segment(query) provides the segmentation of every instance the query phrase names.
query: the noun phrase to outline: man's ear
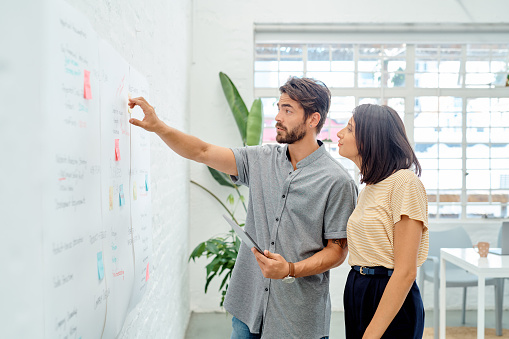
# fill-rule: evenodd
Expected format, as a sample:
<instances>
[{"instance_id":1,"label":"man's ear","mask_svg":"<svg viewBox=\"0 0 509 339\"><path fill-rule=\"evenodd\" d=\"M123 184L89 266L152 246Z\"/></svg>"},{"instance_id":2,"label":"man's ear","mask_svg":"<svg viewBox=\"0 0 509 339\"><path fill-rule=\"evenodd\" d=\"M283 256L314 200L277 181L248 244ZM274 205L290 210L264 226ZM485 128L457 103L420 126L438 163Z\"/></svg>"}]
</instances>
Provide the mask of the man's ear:
<instances>
[{"instance_id":1,"label":"man's ear","mask_svg":"<svg viewBox=\"0 0 509 339\"><path fill-rule=\"evenodd\" d=\"M321 119L321 117L320 113L316 112L314 112L309 118L309 123L310 127L311 127L315 128L319 123Z\"/></svg>"}]
</instances>

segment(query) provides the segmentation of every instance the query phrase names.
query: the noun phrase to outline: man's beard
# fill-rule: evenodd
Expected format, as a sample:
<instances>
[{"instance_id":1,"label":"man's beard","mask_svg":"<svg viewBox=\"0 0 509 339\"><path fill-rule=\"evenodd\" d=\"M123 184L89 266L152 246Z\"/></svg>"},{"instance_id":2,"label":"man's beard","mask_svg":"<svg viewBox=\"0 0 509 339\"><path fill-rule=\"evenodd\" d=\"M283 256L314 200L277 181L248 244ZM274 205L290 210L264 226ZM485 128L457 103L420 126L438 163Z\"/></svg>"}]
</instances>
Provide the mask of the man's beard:
<instances>
[{"instance_id":1,"label":"man's beard","mask_svg":"<svg viewBox=\"0 0 509 339\"><path fill-rule=\"evenodd\" d=\"M276 128L279 127L284 129L285 130L280 133L282 133L286 132L286 135L280 134L278 133L276 136L276 141L279 143L292 144L303 139L306 135L307 132L306 129L305 123L302 124L289 131L284 127L280 124L278 124L280 123L276 124Z\"/></svg>"}]
</instances>

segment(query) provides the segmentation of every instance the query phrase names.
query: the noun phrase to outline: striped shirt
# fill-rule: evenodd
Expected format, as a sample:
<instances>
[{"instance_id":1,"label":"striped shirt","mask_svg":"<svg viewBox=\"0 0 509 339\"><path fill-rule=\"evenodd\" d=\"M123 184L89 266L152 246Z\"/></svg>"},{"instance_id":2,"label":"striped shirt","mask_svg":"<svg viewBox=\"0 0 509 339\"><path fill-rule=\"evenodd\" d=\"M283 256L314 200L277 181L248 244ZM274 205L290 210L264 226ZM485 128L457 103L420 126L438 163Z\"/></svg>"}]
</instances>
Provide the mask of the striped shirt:
<instances>
[{"instance_id":1,"label":"striped shirt","mask_svg":"<svg viewBox=\"0 0 509 339\"><path fill-rule=\"evenodd\" d=\"M359 195L358 203L347 224L347 233L349 252L349 266L383 266L390 269L394 269L394 228L396 223L400 221L402 215L406 215L411 219L422 221L424 226L418 253L417 266L421 266L427 257L429 244L428 225L428 207L426 191L420 180L415 173L408 169L404 169L396 172L379 183L366 186Z\"/></svg>"}]
</instances>

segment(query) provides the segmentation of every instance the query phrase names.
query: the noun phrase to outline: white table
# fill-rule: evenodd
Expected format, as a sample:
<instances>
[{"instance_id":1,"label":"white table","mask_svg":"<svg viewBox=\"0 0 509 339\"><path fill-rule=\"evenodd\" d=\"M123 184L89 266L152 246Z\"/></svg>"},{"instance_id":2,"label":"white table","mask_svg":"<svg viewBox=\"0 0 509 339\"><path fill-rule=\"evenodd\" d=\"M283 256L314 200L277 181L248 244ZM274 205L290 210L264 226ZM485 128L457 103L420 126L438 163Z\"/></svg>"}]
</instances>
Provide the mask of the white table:
<instances>
[{"instance_id":1,"label":"white table","mask_svg":"<svg viewBox=\"0 0 509 339\"><path fill-rule=\"evenodd\" d=\"M481 258L474 248L442 248L440 252L440 300L439 304L440 310L440 338L445 338L446 322L446 274L445 265L446 261L458 266L478 276L478 303L477 326L477 338L484 338L485 324L485 278L509 278L509 255L498 255L489 253L487 258Z\"/></svg>"}]
</instances>

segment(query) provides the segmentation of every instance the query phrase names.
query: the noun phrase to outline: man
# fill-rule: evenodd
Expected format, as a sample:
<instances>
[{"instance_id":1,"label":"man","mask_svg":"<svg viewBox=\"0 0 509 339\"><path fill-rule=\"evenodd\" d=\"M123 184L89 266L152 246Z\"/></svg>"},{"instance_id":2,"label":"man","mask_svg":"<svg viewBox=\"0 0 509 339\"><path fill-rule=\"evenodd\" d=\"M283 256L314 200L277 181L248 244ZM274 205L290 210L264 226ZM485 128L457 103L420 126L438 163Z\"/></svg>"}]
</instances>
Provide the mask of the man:
<instances>
[{"instance_id":1,"label":"man","mask_svg":"<svg viewBox=\"0 0 509 339\"><path fill-rule=\"evenodd\" d=\"M321 142L315 140L325 121L330 105L331 94L325 85L312 79L291 77L280 89L281 94L276 119L277 141L283 145L266 145L230 149L209 144L166 125L157 118L153 108L142 98L130 99L129 106L139 105L145 113L143 121L131 119L131 123L158 134L166 144L181 156L207 165L232 176L234 182L244 184L250 188L248 209L245 229L264 251L263 255L242 243L229 285L224 305L226 310L233 315L233 330L231 338L323 338L329 336L330 316L329 269L340 265L347 257L346 224L356 202L357 188L345 169L331 157Z\"/></svg>"}]
</instances>

